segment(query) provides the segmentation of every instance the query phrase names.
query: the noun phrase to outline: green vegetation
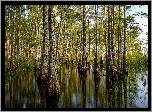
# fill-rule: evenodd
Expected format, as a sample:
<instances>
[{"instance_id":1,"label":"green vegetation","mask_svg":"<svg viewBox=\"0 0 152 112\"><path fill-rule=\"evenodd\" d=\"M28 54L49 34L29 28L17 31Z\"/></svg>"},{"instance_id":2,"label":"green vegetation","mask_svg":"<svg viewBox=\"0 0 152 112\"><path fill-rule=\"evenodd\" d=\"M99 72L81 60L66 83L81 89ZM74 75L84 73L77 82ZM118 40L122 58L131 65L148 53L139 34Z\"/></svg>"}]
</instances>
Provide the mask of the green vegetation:
<instances>
[{"instance_id":1,"label":"green vegetation","mask_svg":"<svg viewBox=\"0 0 152 112\"><path fill-rule=\"evenodd\" d=\"M98 5L96 10L94 5L85 6L85 13L83 13L83 6L79 5L55 5L53 9L54 13L54 27L55 43L54 47L56 48L55 54L55 58L59 68L61 68L68 59L70 63L74 62L73 66L77 66L78 61L83 53L87 54L91 62L93 62L96 54L99 62L101 56L104 61L104 65L106 65L106 53L111 51L106 51L107 48L112 49L114 57L113 60L115 66L118 66L118 60L123 61L123 53L126 52L125 57L126 55L127 68L131 69L137 67L148 67L148 54L142 55L141 42L137 42L137 38L142 32L140 28L134 19L137 14L130 15L126 15L127 10L128 10L133 6L115 5L116 6L110 5L111 6L103 5ZM44 53L47 63L49 63L49 57L50 47L48 25L47 21L48 19L48 6L46 6L46 30L44 33L43 19L43 5L5 5L5 32L5 67L6 75L10 74L10 71L22 72L27 69L34 69L36 60L40 66L42 58L42 54ZM112 36L111 34L112 42L110 47L107 40L110 31L109 27L113 32ZM86 33L86 38L84 41L83 34L83 27L85 27ZM142 18L149 14L138 12ZM42 51L45 43L45 53ZM111 18L108 19L108 14L111 14ZM108 13L108 8L112 10ZM98 14L94 12L98 9ZM85 26L82 25L85 20ZM45 42L43 39L45 33ZM83 20L83 16L87 18ZM96 53L96 45L98 46ZM85 50L87 52L81 52ZM119 39L117 38L119 34ZM126 51L123 49L126 48ZM108 25L112 25L111 27ZM85 44L83 48L84 42ZM118 57L117 52L119 55ZM117 44L120 43L120 45Z\"/></svg>"}]
</instances>

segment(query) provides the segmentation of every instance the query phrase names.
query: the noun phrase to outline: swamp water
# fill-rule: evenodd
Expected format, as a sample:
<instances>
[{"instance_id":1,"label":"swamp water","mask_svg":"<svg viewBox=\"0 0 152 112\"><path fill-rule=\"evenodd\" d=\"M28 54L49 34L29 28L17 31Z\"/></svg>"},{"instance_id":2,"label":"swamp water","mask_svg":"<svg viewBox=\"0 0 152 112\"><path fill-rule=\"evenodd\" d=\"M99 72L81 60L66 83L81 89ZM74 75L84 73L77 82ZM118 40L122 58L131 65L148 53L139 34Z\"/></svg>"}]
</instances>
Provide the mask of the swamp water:
<instances>
[{"instance_id":1,"label":"swamp water","mask_svg":"<svg viewBox=\"0 0 152 112\"><path fill-rule=\"evenodd\" d=\"M82 78L78 73L77 69L75 68L69 68L63 67L60 72L58 76L60 83L61 91L59 100L58 104L58 108L148 108L148 72L130 73L128 73L128 78L127 76L126 81L122 80L116 81L113 85L109 86L107 86L106 80L106 76L102 76L102 75L98 78L94 78L94 75L91 70L87 72L87 76ZM8 83L5 84L5 108L42 108L42 105L40 96L38 88L36 82L35 83L34 71L27 71L22 74L13 78L10 78ZM143 81L144 83L146 78L146 85L143 86ZM104 69L103 71L102 70L100 74L104 74Z\"/></svg>"}]
</instances>

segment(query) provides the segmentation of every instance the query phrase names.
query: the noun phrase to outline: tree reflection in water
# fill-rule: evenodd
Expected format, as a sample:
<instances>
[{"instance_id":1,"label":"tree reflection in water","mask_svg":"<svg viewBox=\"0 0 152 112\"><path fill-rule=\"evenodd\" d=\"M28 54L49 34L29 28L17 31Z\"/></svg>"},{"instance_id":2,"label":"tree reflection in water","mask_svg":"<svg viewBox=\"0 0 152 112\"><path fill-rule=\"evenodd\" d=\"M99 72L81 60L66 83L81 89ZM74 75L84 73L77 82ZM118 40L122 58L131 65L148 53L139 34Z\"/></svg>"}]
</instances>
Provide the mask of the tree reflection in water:
<instances>
[{"instance_id":1,"label":"tree reflection in water","mask_svg":"<svg viewBox=\"0 0 152 112\"><path fill-rule=\"evenodd\" d=\"M78 74L77 68L73 69L69 68L71 69L62 68L60 74L59 74L61 85L61 93L60 97L53 98L46 98L48 99L48 103L46 105L46 101L42 102L41 103L41 98L40 93L38 89L37 84L35 80L34 73L33 71L26 71L21 74L17 77L18 76L7 78L9 79L5 86L5 107L8 108L47 108L101 108L137 108L135 107L142 108L147 108L148 106L148 92L147 88L148 86L148 82L146 81L145 91L144 89L142 84L143 84L145 77L147 80L145 73L140 73L135 77L134 73L133 72L129 72L128 76L121 79L113 79L109 77L105 76L95 77L95 75L88 71L87 75L82 75ZM142 76L144 76L143 80L142 81ZM104 73L99 73L102 74Z\"/></svg>"},{"instance_id":2,"label":"tree reflection in water","mask_svg":"<svg viewBox=\"0 0 152 112\"><path fill-rule=\"evenodd\" d=\"M39 77L37 77L37 78L37 82L36 80L38 88L41 98L42 109L43 108L58 108L58 106L60 95L54 94L50 95L50 94L47 89L47 79L45 80L40 80ZM34 72L36 73L36 76L40 75L39 74L39 72L38 71Z\"/></svg>"},{"instance_id":3,"label":"tree reflection in water","mask_svg":"<svg viewBox=\"0 0 152 112\"><path fill-rule=\"evenodd\" d=\"M86 81L87 75L85 74L80 74L80 82L82 89L83 103L83 104L82 108L86 108Z\"/></svg>"},{"instance_id":4,"label":"tree reflection in water","mask_svg":"<svg viewBox=\"0 0 152 112\"><path fill-rule=\"evenodd\" d=\"M117 77L112 77L115 75L111 73L112 74L108 73L110 74L106 77L106 83L107 93L108 99L107 97L108 103L108 108L127 108L127 101L126 97L127 99L127 93L126 95L127 91L127 87L126 89L127 85L126 86L127 82L127 81L125 77L121 78L122 79L117 79Z\"/></svg>"},{"instance_id":5,"label":"tree reflection in water","mask_svg":"<svg viewBox=\"0 0 152 112\"><path fill-rule=\"evenodd\" d=\"M98 97L98 93L100 81L100 76L97 76L95 73L94 76L94 83L95 87L94 96L94 101L95 99L94 103L94 107L97 108Z\"/></svg>"}]
</instances>

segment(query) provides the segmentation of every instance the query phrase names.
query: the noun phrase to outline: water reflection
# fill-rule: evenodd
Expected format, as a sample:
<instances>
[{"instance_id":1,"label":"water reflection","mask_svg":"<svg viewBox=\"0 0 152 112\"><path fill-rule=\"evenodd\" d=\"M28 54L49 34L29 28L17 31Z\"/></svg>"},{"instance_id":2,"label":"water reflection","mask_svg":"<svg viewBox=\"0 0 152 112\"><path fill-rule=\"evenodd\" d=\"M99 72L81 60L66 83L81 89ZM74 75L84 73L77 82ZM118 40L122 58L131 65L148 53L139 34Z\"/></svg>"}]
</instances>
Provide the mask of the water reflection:
<instances>
[{"instance_id":1,"label":"water reflection","mask_svg":"<svg viewBox=\"0 0 152 112\"><path fill-rule=\"evenodd\" d=\"M82 108L86 108L86 81L87 75L85 74L81 74L80 77L80 82L82 89L82 101L83 99L82 103L83 101L82 106L83 104Z\"/></svg>"},{"instance_id":2,"label":"water reflection","mask_svg":"<svg viewBox=\"0 0 152 112\"><path fill-rule=\"evenodd\" d=\"M59 98L58 96L53 96L48 98L47 96L46 101L46 108L58 108Z\"/></svg>"},{"instance_id":3,"label":"water reflection","mask_svg":"<svg viewBox=\"0 0 152 112\"><path fill-rule=\"evenodd\" d=\"M97 108L98 97L98 93L100 81L100 77L97 77L95 73L94 75L94 80L95 86L94 97L95 99L94 104L95 102L94 107Z\"/></svg>"},{"instance_id":4,"label":"water reflection","mask_svg":"<svg viewBox=\"0 0 152 112\"><path fill-rule=\"evenodd\" d=\"M49 100L54 102L49 102L47 106L46 102L43 103L41 102L41 98L34 75L35 75L33 71L27 71L15 77L10 77L8 83L6 83L5 88L5 107L8 108L40 108L44 107L44 108L48 107L48 108L52 107L57 108L148 108L148 89L147 72L142 72L138 73L130 72L128 73L128 77L124 77L126 78L120 80L116 80L110 79L105 76L95 77L95 75L91 73L93 72L91 71L87 71L87 75L79 75L77 69L71 67L67 68L63 67L64 68L61 68L58 76L59 78L61 90L61 94L59 98L57 99ZM146 78L146 84L145 88L142 84ZM102 70L100 74L101 74L105 73Z\"/></svg>"}]
</instances>

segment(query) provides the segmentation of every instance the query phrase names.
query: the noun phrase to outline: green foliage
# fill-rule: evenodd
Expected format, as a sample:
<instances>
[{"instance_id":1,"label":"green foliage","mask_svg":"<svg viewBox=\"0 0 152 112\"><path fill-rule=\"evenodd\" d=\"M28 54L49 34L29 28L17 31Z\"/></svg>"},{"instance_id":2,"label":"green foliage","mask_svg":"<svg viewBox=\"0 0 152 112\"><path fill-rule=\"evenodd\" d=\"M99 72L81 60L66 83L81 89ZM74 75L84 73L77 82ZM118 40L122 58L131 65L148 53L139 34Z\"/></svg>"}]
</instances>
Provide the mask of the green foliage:
<instances>
[{"instance_id":1,"label":"green foliage","mask_svg":"<svg viewBox=\"0 0 152 112\"><path fill-rule=\"evenodd\" d=\"M138 69L139 70L140 69L147 68L148 71L148 56L144 55L140 55L136 53L133 53L132 56L129 52L127 55L127 68L133 70L134 69Z\"/></svg>"},{"instance_id":2,"label":"green foliage","mask_svg":"<svg viewBox=\"0 0 152 112\"><path fill-rule=\"evenodd\" d=\"M32 49L36 50L37 46L41 48L39 52L42 50L43 30L43 12L42 5L20 5L16 6L12 5L7 5L5 12L5 20L6 28L5 26L6 34L6 39L10 41L8 46L6 50L5 63L5 67L11 69L10 66L11 58L7 58L11 56L12 46L15 53L13 55L14 64L16 68L19 67L20 71L24 71L25 68L33 68L34 64L36 51L31 56L30 50ZM78 53L78 60L80 57L80 48L81 36L80 32L83 31L82 27L83 21L82 23L83 16L82 5L56 5L54 10L55 14L55 36L59 39L58 46L58 51L61 55L63 52L63 59L64 63L68 57L76 63L77 62L76 58ZM113 39L116 49L118 49L118 44L117 46L118 40L117 38L118 34L118 25L120 25L121 32L121 39L124 40L123 31L125 25L126 31L126 37L127 59L127 65L131 67L135 67L137 65L143 65L147 66L146 60L148 60L148 56L141 55L141 51L140 46L136 41L137 37L141 34L142 30L135 21L135 16L148 17L148 15L144 12L138 12L137 14L129 15L125 17L124 16L123 8L126 7L126 11L131 9L132 5L120 5L121 8L120 13L120 19L119 17L119 9L118 5L114 5L114 36ZM108 35L108 10L107 12L108 6L106 5L99 5L100 13L101 13L98 19L98 31L101 35L97 39L100 52L98 53L102 53L108 45L105 41L106 35ZM90 33L91 46L95 46L95 35L96 29L94 24L95 20L94 5L87 5L86 12L86 16L87 20L91 21L89 25ZM86 26L87 48L88 46L89 37L88 32L88 22ZM90 57L91 62L94 62L94 54L91 48ZM49 51L50 42L49 44L49 37L46 41L47 50ZM15 11L16 15L15 20L13 18ZM103 57L104 63L105 65L105 57ZM59 62L60 67L63 62ZM39 28L37 30L35 24ZM46 32L47 36L48 38L48 32ZM37 14L38 18L35 18ZM38 36L36 34L38 30ZM61 33L59 37L58 36L59 33ZM62 22L61 19L61 14L62 16ZM73 38L73 44L72 41L72 36ZM66 47L68 43L68 48ZM76 50L78 51L76 55ZM113 8L111 5L110 8ZM119 19L120 20L120 24L119 23ZM58 31L62 30L62 32ZM146 34L148 35L148 31ZM38 38L37 40L36 42L36 38ZM114 59L115 61L118 59ZM15 33L14 31L15 28Z\"/></svg>"},{"instance_id":3,"label":"green foliage","mask_svg":"<svg viewBox=\"0 0 152 112\"><path fill-rule=\"evenodd\" d=\"M35 66L34 65L35 62L33 61L35 61L34 58L34 57L29 58L25 56L26 57L23 57L16 59L13 61L13 66L14 64L13 68L10 68L10 61L6 56L5 59L5 70L7 67L7 73L4 75L12 75L12 72L13 74L18 73L18 74L23 72L24 71L29 70L33 70Z\"/></svg>"}]
</instances>

